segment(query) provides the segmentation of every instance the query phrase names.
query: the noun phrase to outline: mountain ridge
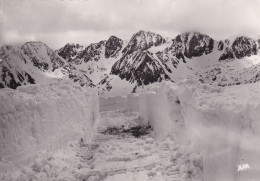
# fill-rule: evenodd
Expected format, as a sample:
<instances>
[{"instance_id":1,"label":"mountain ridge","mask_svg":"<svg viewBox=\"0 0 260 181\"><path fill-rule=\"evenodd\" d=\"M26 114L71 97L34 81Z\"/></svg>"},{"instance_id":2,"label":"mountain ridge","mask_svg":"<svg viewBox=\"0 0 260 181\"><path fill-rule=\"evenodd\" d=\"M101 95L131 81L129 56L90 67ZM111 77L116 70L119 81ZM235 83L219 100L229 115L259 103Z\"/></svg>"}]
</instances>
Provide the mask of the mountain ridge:
<instances>
[{"instance_id":1,"label":"mountain ridge","mask_svg":"<svg viewBox=\"0 0 260 181\"><path fill-rule=\"evenodd\" d=\"M82 86L94 86L109 85L109 90L114 86L107 82L113 80L109 77L118 76L121 80L125 80L136 87L147 85L155 82L168 81L176 81L181 78L185 78L186 74L199 76L198 80L205 83L210 82L203 74L209 73L211 70L205 71L196 69L197 65L204 66L211 63L216 64L225 64L228 62L235 62L244 58L257 56L260 48L260 40L255 40L245 36L236 37L233 41L227 39L218 41L205 34L197 32L188 32L178 35L172 39L167 39L156 33L141 30L131 36L127 43L114 35L105 40L100 41L97 43L92 43L85 47L81 45L72 43L66 45L55 51L51 49L42 42L27 42L12 52L7 53L7 48L1 47L0 56L1 60L0 65L1 74L0 88L7 87L13 88L30 83L42 83L34 78L32 71L27 69L29 65L41 73L46 72L52 73L58 70L66 77L70 79L74 82L78 82ZM10 63L12 59L20 63L9 65L4 65L8 58ZM17 71L9 71L16 67ZM213 76L214 81L219 79ZM103 91L106 88L102 87Z\"/></svg>"}]
</instances>

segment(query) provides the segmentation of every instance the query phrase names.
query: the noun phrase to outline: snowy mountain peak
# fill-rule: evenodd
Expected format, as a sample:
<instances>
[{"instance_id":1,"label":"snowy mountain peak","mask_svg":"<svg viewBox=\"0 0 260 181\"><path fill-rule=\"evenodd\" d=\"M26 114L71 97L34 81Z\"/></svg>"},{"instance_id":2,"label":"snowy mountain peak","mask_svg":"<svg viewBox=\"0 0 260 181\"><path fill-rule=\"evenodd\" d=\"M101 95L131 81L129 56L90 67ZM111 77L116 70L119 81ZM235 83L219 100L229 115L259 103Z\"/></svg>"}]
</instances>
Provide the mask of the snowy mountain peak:
<instances>
[{"instance_id":1,"label":"snowy mountain peak","mask_svg":"<svg viewBox=\"0 0 260 181\"><path fill-rule=\"evenodd\" d=\"M184 33L180 35L178 35L175 39L176 42L182 43L183 47L183 52L186 57L189 58L202 56L204 54L208 54L212 52L213 50L215 41L210 37L208 35L202 34L198 32L187 32L189 33Z\"/></svg>"},{"instance_id":2,"label":"snowy mountain peak","mask_svg":"<svg viewBox=\"0 0 260 181\"><path fill-rule=\"evenodd\" d=\"M99 60L102 53L102 49L104 48L106 41L101 41L97 43L93 43L91 44L82 51L76 56L77 64L82 62L82 59L84 62L93 61L97 61Z\"/></svg>"},{"instance_id":3,"label":"snowy mountain peak","mask_svg":"<svg viewBox=\"0 0 260 181\"><path fill-rule=\"evenodd\" d=\"M116 62L112 68L111 73L119 76L121 79L125 79L130 82L137 82L137 85L146 85L155 82L159 82L164 79L168 79L169 77L165 74L164 70L156 58L153 57L153 53L152 53L148 51L141 51L139 52L133 56L132 61L124 61L124 59L120 59L120 60Z\"/></svg>"},{"instance_id":4,"label":"snowy mountain peak","mask_svg":"<svg viewBox=\"0 0 260 181\"><path fill-rule=\"evenodd\" d=\"M1 75L0 84L1 88L5 87L9 87L15 89L19 86L29 84L36 84L34 83L46 84L58 81L62 79L72 79L73 82L78 82L82 86L86 85L89 86L93 86L92 82L83 72L78 70L70 64L63 59L45 44L41 42L28 42L21 46L11 46L7 45L0 48L0 59L3 59L0 63L0 77Z\"/></svg>"},{"instance_id":5,"label":"snowy mountain peak","mask_svg":"<svg viewBox=\"0 0 260 181\"><path fill-rule=\"evenodd\" d=\"M258 54L260 40L256 41L248 37L242 36L229 40L216 41L209 36L198 32L188 32L178 35L173 40L166 39L160 35L149 31L145 31L141 30L134 34L128 42L122 40L116 36L112 36L107 40L96 42L84 47L78 44L69 43L55 52L42 42L26 42L22 47L10 46L3 46L0 50L0 75L2 78L0 87L12 87L12 88L29 83L42 83L42 77L57 77L54 72L58 73L59 78L66 77L82 85L99 86L103 89L109 90L101 85L106 85L111 91L120 80L127 86L134 88L135 87L165 80L177 81L188 76L195 76L202 82L217 83L215 84L226 85L242 82L242 81L233 81L234 78L224 77L222 73L229 72L230 67L235 67L233 70L241 69L243 66L247 67L258 64L257 56L252 56ZM247 70L254 73L250 76L250 80L242 80L245 82L255 82L260 77L257 69ZM232 65L225 66L228 62Z\"/></svg>"},{"instance_id":6,"label":"snowy mountain peak","mask_svg":"<svg viewBox=\"0 0 260 181\"><path fill-rule=\"evenodd\" d=\"M251 38L243 36L241 36L236 38L232 45L232 49L236 58L240 59L247 56L255 55L259 52L257 50L257 46L256 41Z\"/></svg>"},{"instance_id":7,"label":"snowy mountain peak","mask_svg":"<svg viewBox=\"0 0 260 181\"><path fill-rule=\"evenodd\" d=\"M117 56L118 53L121 49L123 45L123 40L120 39L114 36L112 36L106 41L105 48L105 58L107 58Z\"/></svg>"},{"instance_id":8,"label":"snowy mountain peak","mask_svg":"<svg viewBox=\"0 0 260 181\"><path fill-rule=\"evenodd\" d=\"M238 37L233 41L231 45L229 45L229 43L230 42L226 43L226 47L225 50L219 59L220 61L227 60L231 60L236 58L239 59L253 55L257 55L258 51L257 46L257 42L251 38L245 36L241 36L239 37Z\"/></svg>"},{"instance_id":9,"label":"snowy mountain peak","mask_svg":"<svg viewBox=\"0 0 260 181\"><path fill-rule=\"evenodd\" d=\"M25 66L24 66L27 62L27 60L22 55L20 47L16 46L5 45L0 48L0 59L2 60L0 63L0 77L1 75L0 84L0 88L9 87L13 89L17 88L19 86L24 85L28 83L34 84L35 82L34 78L32 78L30 74L25 71Z\"/></svg>"},{"instance_id":10,"label":"snowy mountain peak","mask_svg":"<svg viewBox=\"0 0 260 181\"><path fill-rule=\"evenodd\" d=\"M35 67L36 67L44 71L48 70L49 69L53 71L58 68L63 66L64 65L64 61L51 49L45 44L41 42L28 42L21 46L21 48L22 52L26 59L31 61Z\"/></svg>"},{"instance_id":11,"label":"snowy mountain peak","mask_svg":"<svg viewBox=\"0 0 260 181\"><path fill-rule=\"evenodd\" d=\"M75 59L75 57L78 53L78 52L82 51L84 47L78 44L70 43L67 44L63 47L58 50L57 52L59 56L60 56L69 62L71 62L74 57Z\"/></svg>"},{"instance_id":12,"label":"snowy mountain peak","mask_svg":"<svg viewBox=\"0 0 260 181\"><path fill-rule=\"evenodd\" d=\"M124 48L123 53L126 54L130 54L136 51L140 51L145 50L153 46L157 46L162 44L166 42L166 40L160 35L149 31L145 31L141 30L133 35L128 43L128 45Z\"/></svg>"}]
</instances>

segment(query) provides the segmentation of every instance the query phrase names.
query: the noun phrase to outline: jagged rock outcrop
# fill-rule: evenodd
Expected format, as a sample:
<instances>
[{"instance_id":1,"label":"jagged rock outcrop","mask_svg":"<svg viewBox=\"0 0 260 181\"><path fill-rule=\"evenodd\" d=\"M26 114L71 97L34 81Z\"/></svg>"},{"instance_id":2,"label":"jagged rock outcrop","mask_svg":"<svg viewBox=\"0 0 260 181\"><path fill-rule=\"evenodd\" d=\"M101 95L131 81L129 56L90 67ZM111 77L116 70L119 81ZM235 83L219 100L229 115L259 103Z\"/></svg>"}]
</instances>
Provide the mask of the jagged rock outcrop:
<instances>
[{"instance_id":1,"label":"jagged rock outcrop","mask_svg":"<svg viewBox=\"0 0 260 181\"><path fill-rule=\"evenodd\" d=\"M76 56L79 52L83 50L83 46L82 46L78 44L69 43L64 46L65 47L60 48L57 52L60 57L61 55L61 57L69 62L73 62L72 61Z\"/></svg>"},{"instance_id":2,"label":"jagged rock outcrop","mask_svg":"<svg viewBox=\"0 0 260 181\"><path fill-rule=\"evenodd\" d=\"M130 82L132 82L136 81L138 85L147 85L154 82L159 82L163 79L169 79L168 75L165 73L162 67L159 62L155 59L151 53L147 51L142 53L142 51L136 54L135 54L131 62L121 61L116 62L116 63L112 68L112 73L119 76L120 78L125 79Z\"/></svg>"},{"instance_id":3,"label":"jagged rock outcrop","mask_svg":"<svg viewBox=\"0 0 260 181\"><path fill-rule=\"evenodd\" d=\"M156 55L162 63L163 64L164 64L166 69L170 74L172 71L167 65L168 63L172 64L176 69L178 64L180 61L184 61L182 62L186 63L185 58L183 52L183 45L180 41L176 41L176 39L175 38L172 42L171 46L170 46L166 48L162 51L157 52Z\"/></svg>"},{"instance_id":4,"label":"jagged rock outcrop","mask_svg":"<svg viewBox=\"0 0 260 181\"><path fill-rule=\"evenodd\" d=\"M106 41L105 46L105 58L115 57L119 54L118 53L122 48L123 44L123 40L120 39L114 36L112 36Z\"/></svg>"},{"instance_id":5,"label":"jagged rock outcrop","mask_svg":"<svg viewBox=\"0 0 260 181\"><path fill-rule=\"evenodd\" d=\"M61 59L58 55L45 44L41 42L28 42L23 45L22 44L21 50L24 57L27 61L31 61L35 67L36 67L42 70L42 71L49 70L53 71L58 68L62 67L65 63L65 61Z\"/></svg>"},{"instance_id":6,"label":"jagged rock outcrop","mask_svg":"<svg viewBox=\"0 0 260 181\"><path fill-rule=\"evenodd\" d=\"M141 30L133 35L126 47L124 48L123 53L125 55L129 55L137 51L141 51L146 50L151 47L154 46L158 46L164 43L165 43L166 40L160 35L149 31L145 31Z\"/></svg>"},{"instance_id":7,"label":"jagged rock outcrop","mask_svg":"<svg viewBox=\"0 0 260 181\"><path fill-rule=\"evenodd\" d=\"M191 33L186 33L179 35L175 38L175 41L182 43L184 51L184 56L188 58L197 57L201 56L204 54L208 54L212 52L214 47L214 40L208 36L206 35L195 32L189 32Z\"/></svg>"},{"instance_id":8,"label":"jagged rock outcrop","mask_svg":"<svg viewBox=\"0 0 260 181\"><path fill-rule=\"evenodd\" d=\"M242 37L237 37L233 42L231 46L226 47L225 51L223 53L220 57L219 59L220 61L227 60L231 60L236 58L239 59L253 55L256 55L258 52L257 46L257 42L256 41L252 39L247 37L241 36Z\"/></svg>"},{"instance_id":9,"label":"jagged rock outcrop","mask_svg":"<svg viewBox=\"0 0 260 181\"><path fill-rule=\"evenodd\" d=\"M240 59L247 56L256 55L258 53L256 41L250 38L241 36L242 37L237 37L233 43L232 44L232 50L236 58Z\"/></svg>"},{"instance_id":10,"label":"jagged rock outcrop","mask_svg":"<svg viewBox=\"0 0 260 181\"><path fill-rule=\"evenodd\" d=\"M1 47L0 52L0 57L2 61L0 63L0 77L1 75L0 82L0 88L8 87L14 89L15 89L19 86L28 84L35 84L35 81L33 77L25 70L24 71L24 66L27 62L27 61L22 55L19 48L7 45L5 45Z\"/></svg>"},{"instance_id":11,"label":"jagged rock outcrop","mask_svg":"<svg viewBox=\"0 0 260 181\"><path fill-rule=\"evenodd\" d=\"M123 40L120 39L114 36L111 36L108 40L104 40L97 43L92 43L84 49L82 48L84 47L77 44L68 44L58 50L58 54L63 58L69 62L73 63L77 65L91 61L98 61L103 58L115 58L117 57L120 50L122 49L123 45Z\"/></svg>"},{"instance_id":12,"label":"jagged rock outcrop","mask_svg":"<svg viewBox=\"0 0 260 181\"><path fill-rule=\"evenodd\" d=\"M218 44L218 50L221 51L224 49L224 42L221 40Z\"/></svg>"},{"instance_id":13,"label":"jagged rock outcrop","mask_svg":"<svg viewBox=\"0 0 260 181\"><path fill-rule=\"evenodd\" d=\"M153 46L158 46L165 43L165 39L161 35L157 34L147 31L140 31L133 35L131 39L127 45L123 50L123 54L121 58L114 64L111 70L111 73L117 75L122 79L126 79L128 81L132 82L136 81L138 85L146 85L155 82L160 81L163 79L169 79L168 75L165 72L163 68L156 58L155 59L156 55L146 50Z\"/></svg>"},{"instance_id":14,"label":"jagged rock outcrop","mask_svg":"<svg viewBox=\"0 0 260 181\"><path fill-rule=\"evenodd\" d=\"M220 56L219 61L228 60L233 60L235 58L233 54L232 48L228 47L227 46L223 54Z\"/></svg>"},{"instance_id":15,"label":"jagged rock outcrop","mask_svg":"<svg viewBox=\"0 0 260 181\"><path fill-rule=\"evenodd\" d=\"M103 49L105 45L105 41L101 41L98 43L93 43L91 44L78 54L75 59L83 60L84 62L93 61L98 61L100 58L103 52L102 51L102 47ZM81 63L83 61L76 61Z\"/></svg>"}]
</instances>

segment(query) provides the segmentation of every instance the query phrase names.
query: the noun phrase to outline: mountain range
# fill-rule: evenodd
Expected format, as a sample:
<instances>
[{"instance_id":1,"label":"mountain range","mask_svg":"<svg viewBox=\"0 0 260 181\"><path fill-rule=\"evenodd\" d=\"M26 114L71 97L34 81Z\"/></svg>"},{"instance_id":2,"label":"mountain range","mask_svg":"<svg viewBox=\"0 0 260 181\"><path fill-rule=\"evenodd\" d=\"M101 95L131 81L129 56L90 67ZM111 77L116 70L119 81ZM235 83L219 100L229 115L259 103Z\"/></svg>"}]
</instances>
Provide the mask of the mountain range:
<instances>
[{"instance_id":1,"label":"mountain range","mask_svg":"<svg viewBox=\"0 0 260 181\"><path fill-rule=\"evenodd\" d=\"M148 31L141 30L133 35L128 41L123 40L115 36L111 36L108 40L104 40L97 43L93 43L85 47L79 44L69 43L57 50L53 50L45 44L41 42L28 42L20 46L3 45L0 49L0 88L8 87L14 89L19 86L30 84L47 84L51 82L57 82L65 80L74 82L82 86L98 87L100 93L105 92L112 92L118 89L128 92L129 91L133 92L137 89L155 82L168 81L174 82L188 77L192 77L203 83L212 84L223 86L257 82L260 78L260 59L259 54L260 44L260 40L255 40L246 36L239 36L234 39L217 41L207 35L197 32L190 32L181 34L172 39L164 37L158 34Z\"/></svg>"}]
</instances>

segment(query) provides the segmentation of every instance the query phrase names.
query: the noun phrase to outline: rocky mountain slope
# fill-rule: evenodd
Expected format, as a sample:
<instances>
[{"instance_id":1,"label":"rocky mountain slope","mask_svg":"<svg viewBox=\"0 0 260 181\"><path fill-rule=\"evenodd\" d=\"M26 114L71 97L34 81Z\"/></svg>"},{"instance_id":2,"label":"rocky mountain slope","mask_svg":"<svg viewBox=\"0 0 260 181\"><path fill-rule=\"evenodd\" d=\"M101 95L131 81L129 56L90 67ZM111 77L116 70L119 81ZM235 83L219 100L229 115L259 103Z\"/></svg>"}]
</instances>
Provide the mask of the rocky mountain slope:
<instances>
[{"instance_id":1,"label":"rocky mountain slope","mask_svg":"<svg viewBox=\"0 0 260 181\"><path fill-rule=\"evenodd\" d=\"M86 85L90 86L94 86L89 78L83 72L78 70L73 66L67 62L46 45L41 42L28 42L21 46L11 46L7 45L1 47L0 52L0 59L2 60L0 63L0 88L6 87L15 88L22 85L39 83L40 84L48 83L54 81L59 81L59 79L70 79L78 83L83 86Z\"/></svg>"},{"instance_id":2,"label":"rocky mountain slope","mask_svg":"<svg viewBox=\"0 0 260 181\"><path fill-rule=\"evenodd\" d=\"M93 43L83 49L74 48L78 46L74 44L68 44L57 51L58 55L60 56L69 62L79 70L84 71L86 71L86 75L96 84L98 84L105 76L105 75L110 73L112 65L116 62L117 58L121 56L122 48L124 45L124 41L114 36L111 36L108 40L104 40L97 43ZM75 50L69 52L68 53L67 49L71 50ZM77 52L76 54L74 53Z\"/></svg>"},{"instance_id":3,"label":"rocky mountain slope","mask_svg":"<svg viewBox=\"0 0 260 181\"><path fill-rule=\"evenodd\" d=\"M128 44L122 51L122 56L113 66L110 73L117 75L122 79L126 79L128 81L132 82L132 83L136 81L138 85L146 85L155 82L160 81L164 78L166 79L170 78L165 73L159 61L153 57L153 53L149 51L149 48L159 46L166 42L166 41L161 35L150 32L139 31L139 32L133 35Z\"/></svg>"},{"instance_id":4,"label":"rocky mountain slope","mask_svg":"<svg viewBox=\"0 0 260 181\"><path fill-rule=\"evenodd\" d=\"M115 36L111 36L108 40L103 40L97 43L93 43L88 46L84 47L78 44L68 44L56 51L51 50L48 46L40 42L28 42L21 47L9 46L2 46L0 52L0 57L2 60L0 63L1 87L10 87L12 88L29 83L42 83L43 80L48 81L46 77L55 77L51 74L56 74L56 79L66 77L83 85L92 86L96 85L101 91L113 91L115 87L129 91L135 91L135 89L155 82L168 81L176 81L191 76L204 83L214 84L222 86L245 83L255 82L259 80L260 70L259 44L260 40L254 40L251 38L243 36L238 37L233 40L225 40L217 41L207 35L196 32L191 32L180 34L173 39L162 37L161 35L148 31L141 30L133 35L128 42L121 39Z\"/></svg>"}]
</instances>

